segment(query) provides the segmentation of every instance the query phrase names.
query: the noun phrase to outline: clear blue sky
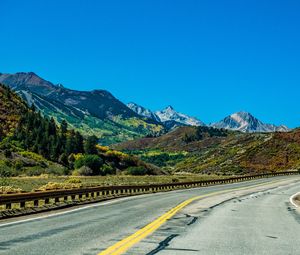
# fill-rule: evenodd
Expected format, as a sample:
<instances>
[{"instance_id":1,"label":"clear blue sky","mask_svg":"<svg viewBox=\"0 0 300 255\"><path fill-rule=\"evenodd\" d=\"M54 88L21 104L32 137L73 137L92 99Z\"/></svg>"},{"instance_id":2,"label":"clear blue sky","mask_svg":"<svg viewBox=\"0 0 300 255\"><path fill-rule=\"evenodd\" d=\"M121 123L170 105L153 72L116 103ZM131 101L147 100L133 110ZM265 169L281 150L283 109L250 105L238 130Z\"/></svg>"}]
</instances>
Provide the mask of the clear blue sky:
<instances>
[{"instance_id":1,"label":"clear blue sky","mask_svg":"<svg viewBox=\"0 0 300 255\"><path fill-rule=\"evenodd\" d=\"M133 101L153 110L162 108L169 104L179 111L193 115L208 123L218 120L233 112L241 110L249 111L264 121L277 124L284 123L291 127L300 126L300 1L282 0L239 0L233 1L147 0L67 1L59 0L39 1L28 1L0 0L0 14L1 50L0 73L14 73L20 71L33 71L42 77L55 83L61 83L67 87L80 90L105 89L113 93L116 97L125 102Z\"/></svg>"}]
</instances>

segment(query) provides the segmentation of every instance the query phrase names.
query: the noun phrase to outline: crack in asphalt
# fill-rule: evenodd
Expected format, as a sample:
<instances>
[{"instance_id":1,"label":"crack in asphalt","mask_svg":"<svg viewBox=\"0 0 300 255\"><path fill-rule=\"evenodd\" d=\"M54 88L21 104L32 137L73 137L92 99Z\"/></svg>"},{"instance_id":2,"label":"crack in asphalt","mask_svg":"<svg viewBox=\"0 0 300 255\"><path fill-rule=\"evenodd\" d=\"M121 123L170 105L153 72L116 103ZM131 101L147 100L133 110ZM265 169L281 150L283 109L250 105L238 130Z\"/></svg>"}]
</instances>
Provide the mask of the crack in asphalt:
<instances>
[{"instance_id":1,"label":"crack in asphalt","mask_svg":"<svg viewBox=\"0 0 300 255\"><path fill-rule=\"evenodd\" d=\"M165 249L165 248L170 245L169 244L172 240L173 239L178 236L180 235L176 234L172 234L162 241L161 241L157 247L158 248L156 248L145 255L152 255L156 254L161 251Z\"/></svg>"}]
</instances>

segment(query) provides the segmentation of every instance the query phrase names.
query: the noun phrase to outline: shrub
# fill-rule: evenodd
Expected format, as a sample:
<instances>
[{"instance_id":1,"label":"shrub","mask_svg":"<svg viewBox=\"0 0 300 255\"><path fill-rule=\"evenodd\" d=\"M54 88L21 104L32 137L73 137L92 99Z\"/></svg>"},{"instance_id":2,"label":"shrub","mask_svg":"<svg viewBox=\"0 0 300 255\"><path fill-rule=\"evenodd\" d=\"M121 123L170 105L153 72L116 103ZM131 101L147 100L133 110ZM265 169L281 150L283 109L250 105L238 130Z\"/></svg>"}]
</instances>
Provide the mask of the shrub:
<instances>
[{"instance_id":1,"label":"shrub","mask_svg":"<svg viewBox=\"0 0 300 255\"><path fill-rule=\"evenodd\" d=\"M0 186L0 194L16 193L20 193L22 190L20 188L16 188L11 186Z\"/></svg>"},{"instance_id":2,"label":"shrub","mask_svg":"<svg viewBox=\"0 0 300 255\"><path fill-rule=\"evenodd\" d=\"M72 175L77 176L89 176L93 175L93 170L86 166L82 166L82 167L73 171Z\"/></svg>"},{"instance_id":3,"label":"shrub","mask_svg":"<svg viewBox=\"0 0 300 255\"><path fill-rule=\"evenodd\" d=\"M7 158L11 158L12 157L12 153L10 149L5 149L4 152L5 157Z\"/></svg>"},{"instance_id":4,"label":"shrub","mask_svg":"<svg viewBox=\"0 0 300 255\"><path fill-rule=\"evenodd\" d=\"M127 173L131 175L144 175L148 174L149 170L148 172L148 169L142 166L138 166L136 167L131 167L127 168Z\"/></svg>"},{"instance_id":5,"label":"shrub","mask_svg":"<svg viewBox=\"0 0 300 255\"><path fill-rule=\"evenodd\" d=\"M100 152L106 152L110 149L109 148L108 146L102 146L97 144L96 147Z\"/></svg>"},{"instance_id":6,"label":"shrub","mask_svg":"<svg viewBox=\"0 0 300 255\"><path fill-rule=\"evenodd\" d=\"M14 173L13 169L12 169L5 164L5 162L1 161L0 162L0 178L4 178L9 177L14 175Z\"/></svg>"},{"instance_id":7,"label":"shrub","mask_svg":"<svg viewBox=\"0 0 300 255\"><path fill-rule=\"evenodd\" d=\"M14 163L14 168L17 170L21 170L22 169L24 165L22 161L18 160Z\"/></svg>"},{"instance_id":8,"label":"shrub","mask_svg":"<svg viewBox=\"0 0 300 255\"><path fill-rule=\"evenodd\" d=\"M38 190L50 190L61 189L65 189L80 188L81 186L81 184L77 183L62 183L52 182L48 182L48 183L38 188Z\"/></svg>"},{"instance_id":9,"label":"shrub","mask_svg":"<svg viewBox=\"0 0 300 255\"><path fill-rule=\"evenodd\" d=\"M51 165L53 166L49 166L44 172L47 174L52 175L57 175L59 176L64 175L68 175L70 171L71 170L69 170L65 167L64 167L57 165Z\"/></svg>"},{"instance_id":10,"label":"shrub","mask_svg":"<svg viewBox=\"0 0 300 255\"><path fill-rule=\"evenodd\" d=\"M30 176L38 176L44 173L45 173L45 169L44 169L39 166L36 166L32 167L24 168L24 170L23 170L25 174L25 175Z\"/></svg>"},{"instance_id":11,"label":"shrub","mask_svg":"<svg viewBox=\"0 0 300 255\"><path fill-rule=\"evenodd\" d=\"M18 153L24 157L26 157L38 162L39 163L44 162L45 160L42 156L36 153L28 151L23 151Z\"/></svg>"},{"instance_id":12,"label":"shrub","mask_svg":"<svg viewBox=\"0 0 300 255\"><path fill-rule=\"evenodd\" d=\"M92 174L90 175L96 175L100 174L100 168L102 167L103 163L103 161L99 156L95 155L84 155L75 161L74 165L76 169L80 168L84 166L85 166L91 169L92 170Z\"/></svg>"},{"instance_id":13,"label":"shrub","mask_svg":"<svg viewBox=\"0 0 300 255\"><path fill-rule=\"evenodd\" d=\"M104 176L105 175L109 175L116 174L116 169L109 165L106 165L106 164L102 166L101 170Z\"/></svg>"},{"instance_id":14,"label":"shrub","mask_svg":"<svg viewBox=\"0 0 300 255\"><path fill-rule=\"evenodd\" d=\"M78 178L76 178L72 177L67 179L66 178L65 183L76 183L74 184L78 183L76 184L81 183L83 182Z\"/></svg>"}]
</instances>

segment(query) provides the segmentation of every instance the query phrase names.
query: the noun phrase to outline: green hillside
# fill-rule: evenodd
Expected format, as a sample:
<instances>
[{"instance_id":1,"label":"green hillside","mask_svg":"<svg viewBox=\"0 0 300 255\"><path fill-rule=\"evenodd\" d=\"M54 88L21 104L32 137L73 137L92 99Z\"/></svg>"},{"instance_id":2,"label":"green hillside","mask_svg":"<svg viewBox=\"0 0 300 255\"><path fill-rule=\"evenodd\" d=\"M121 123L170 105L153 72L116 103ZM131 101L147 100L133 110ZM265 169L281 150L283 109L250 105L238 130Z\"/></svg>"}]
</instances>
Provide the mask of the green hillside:
<instances>
[{"instance_id":1,"label":"green hillside","mask_svg":"<svg viewBox=\"0 0 300 255\"><path fill-rule=\"evenodd\" d=\"M44 117L53 118L56 122L60 123L65 119L71 128L81 132L85 136L94 135L98 137L101 144L109 145L110 144L139 138L151 134L163 133L164 127L156 121L140 116L133 111L107 91L103 90L83 91L79 91L68 89L61 85L56 85L43 79L32 72L26 73L22 72L14 74L0 74L0 82L8 86L18 94L30 105L34 104L37 110L41 112Z\"/></svg>"},{"instance_id":2,"label":"green hillside","mask_svg":"<svg viewBox=\"0 0 300 255\"><path fill-rule=\"evenodd\" d=\"M49 119L44 117L36 110L34 106L28 107L18 95L7 87L0 85L0 109L1 113L0 134L0 176L38 175L43 174L49 174L64 175L68 174L79 175L99 175L116 174L120 173L138 175L162 173L159 168L146 163L135 157L98 145L98 138L94 136L83 137L79 132L69 128L68 123L64 120L60 121L62 125L58 126L53 118Z\"/></svg>"},{"instance_id":3,"label":"green hillside","mask_svg":"<svg viewBox=\"0 0 300 255\"><path fill-rule=\"evenodd\" d=\"M171 172L187 172L207 174L237 174L256 173L294 169L300 169L300 130L297 129L290 132L260 133L245 133L214 129L207 127L182 127L160 137L154 138L145 138L127 142L116 145L115 148L137 155L144 160L158 165Z\"/></svg>"}]
</instances>

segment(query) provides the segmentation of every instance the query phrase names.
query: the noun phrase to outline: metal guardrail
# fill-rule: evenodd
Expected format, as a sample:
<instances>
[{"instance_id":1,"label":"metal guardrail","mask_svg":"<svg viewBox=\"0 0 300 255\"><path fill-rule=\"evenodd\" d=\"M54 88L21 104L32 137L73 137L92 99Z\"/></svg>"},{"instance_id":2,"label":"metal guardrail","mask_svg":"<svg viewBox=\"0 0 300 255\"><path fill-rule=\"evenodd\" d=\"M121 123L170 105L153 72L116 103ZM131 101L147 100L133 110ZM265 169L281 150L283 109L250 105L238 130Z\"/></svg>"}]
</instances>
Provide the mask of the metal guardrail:
<instances>
[{"instance_id":1,"label":"metal guardrail","mask_svg":"<svg viewBox=\"0 0 300 255\"><path fill-rule=\"evenodd\" d=\"M255 179L279 176L299 174L299 171L285 171L287 172L282 172L261 174L235 177L223 179L219 179L203 181L157 184L141 185L119 186L104 186L70 189L32 192L24 193L6 194L0 195L0 206L2 206L2 211L10 210L13 208L22 209L26 208L39 207L45 205L68 203L73 202L77 202L79 203L83 201L88 202L98 201L104 199L142 194L152 193L175 190L207 186L211 185L231 183Z\"/></svg>"}]
</instances>

